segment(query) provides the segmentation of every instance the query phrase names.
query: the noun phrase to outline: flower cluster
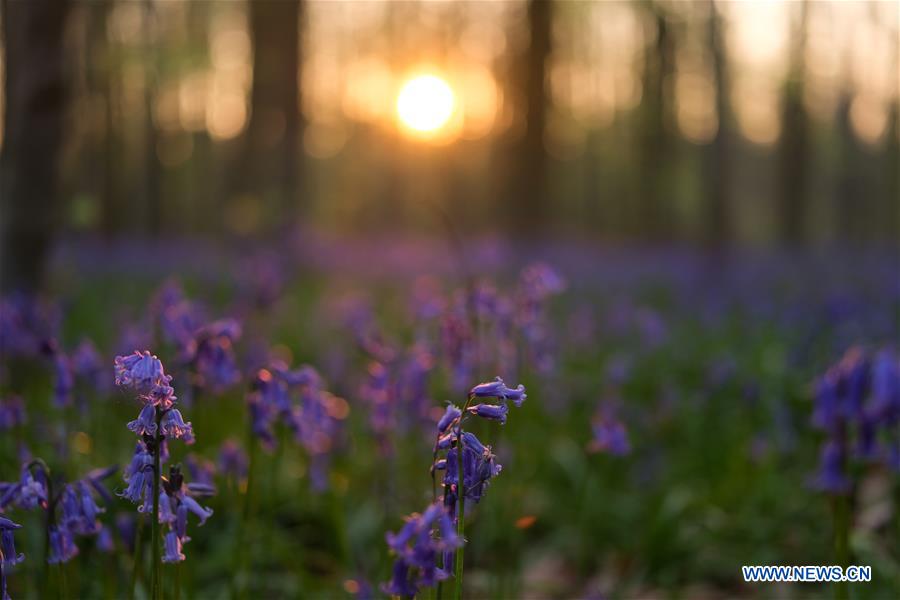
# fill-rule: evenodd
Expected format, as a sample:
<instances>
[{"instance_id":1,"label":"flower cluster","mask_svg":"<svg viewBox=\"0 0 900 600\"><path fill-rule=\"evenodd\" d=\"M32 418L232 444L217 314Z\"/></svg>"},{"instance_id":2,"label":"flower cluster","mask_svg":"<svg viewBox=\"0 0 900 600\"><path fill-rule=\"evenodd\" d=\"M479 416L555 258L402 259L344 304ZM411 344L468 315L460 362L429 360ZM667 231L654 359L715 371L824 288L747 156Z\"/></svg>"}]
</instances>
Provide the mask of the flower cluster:
<instances>
[{"instance_id":1,"label":"flower cluster","mask_svg":"<svg viewBox=\"0 0 900 600\"><path fill-rule=\"evenodd\" d=\"M374 361L370 363L367 378L360 390L360 398L369 405L370 425L385 453L390 452L389 439L398 429L406 430L419 424L428 418L432 403L428 391L430 376L434 366L434 356L421 344L415 344L406 354L397 354L391 362Z\"/></svg>"},{"instance_id":2,"label":"flower cluster","mask_svg":"<svg viewBox=\"0 0 900 600\"><path fill-rule=\"evenodd\" d=\"M169 529L164 538L164 552L162 558L163 562L173 563L185 560L185 556L182 552L183 545L192 539L187 535L187 524L188 512L196 515L200 521L198 525L202 526L213 513L211 509L201 506L195 498L215 494L215 489L212 485L204 483L185 483L179 466L170 467L169 477L163 479L163 488L159 498L159 512L158 519L161 524L166 524Z\"/></svg>"},{"instance_id":3,"label":"flower cluster","mask_svg":"<svg viewBox=\"0 0 900 600\"><path fill-rule=\"evenodd\" d=\"M98 516L106 510L97 504L95 496L109 503L113 498L101 482L115 472L115 467L93 470L82 479L71 483L64 484L58 494L54 494L52 481L43 462L36 460L23 465L19 481L0 483L0 512L13 507L22 510L47 510L49 529L49 553L48 560L50 564L65 563L78 554L78 548L75 543L75 536L96 536L102 529Z\"/></svg>"},{"instance_id":4,"label":"flower cluster","mask_svg":"<svg viewBox=\"0 0 900 600\"><path fill-rule=\"evenodd\" d=\"M405 597L414 597L420 587L431 587L448 577L447 569L436 567L438 555L451 552L463 544L463 540L457 536L451 519L446 509L439 503L433 503L421 514L415 513L409 516L399 532L386 534L387 544L396 556L392 572L392 579L381 587L388 594Z\"/></svg>"},{"instance_id":5,"label":"flower cluster","mask_svg":"<svg viewBox=\"0 0 900 600\"><path fill-rule=\"evenodd\" d=\"M421 516L413 514L399 533L387 535L388 546L398 556L393 566L393 579L382 587L386 593L404 596L413 596L420 586L431 586L447 577L455 559L455 550L462 546L464 540L456 532L454 523L459 526L465 499L477 503L481 500L491 479L499 475L501 468L489 446L484 445L474 434L463 429L463 423L470 415L506 423L509 401L519 408L526 398L525 386L509 387L498 376L494 381L475 385L469 392L466 404L462 409L450 403L436 425L436 434L431 471L433 479L439 471L443 471L443 500L430 506ZM442 566L437 568L436 561L440 552ZM497 400L496 405L485 400Z\"/></svg>"},{"instance_id":6,"label":"flower cluster","mask_svg":"<svg viewBox=\"0 0 900 600\"><path fill-rule=\"evenodd\" d=\"M165 561L176 562L185 559L180 549L189 539L186 534L186 519L170 519L169 511L173 515L183 504L185 518L188 510L203 515L200 520L205 521L212 512L202 508L188 495L192 488L184 486L179 467L173 467L169 480L161 475L161 465L168 460L168 439L180 439L188 444L195 442L191 422L185 422L181 413L175 406L177 399L171 384L172 377L166 374L162 362L148 351L135 351L132 355L115 357L115 381L118 386L134 389L143 405L137 419L128 423L128 429L140 436L130 463L124 474L127 487L120 495L139 505L138 510L145 513L153 512L154 490L162 486L158 499L158 520L171 526L165 540ZM202 487L212 494L211 485Z\"/></svg>"},{"instance_id":7,"label":"flower cluster","mask_svg":"<svg viewBox=\"0 0 900 600\"><path fill-rule=\"evenodd\" d=\"M280 422L293 434L294 440L308 452L311 461L310 474L315 488L322 489L325 485L325 474L329 453L339 432L341 421L347 417L349 410L346 401L326 391L321 377L313 367L306 364L292 371L282 361L273 361L268 367L259 370L253 380L247 398L252 430L266 451L273 451L277 444L274 432L275 425Z\"/></svg>"},{"instance_id":8,"label":"flower cluster","mask_svg":"<svg viewBox=\"0 0 900 600\"><path fill-rule=\"evenodd\" d=\"M508 411L508 401L520 408L526 397L524 385L510 388L498 376L494 381L476 385L470 390L467 402L462 410L450 403L437 424L437 436L434 449L436 459L433 465L433 471L443 470L444 502L454 519L461 488L464 499L479 502L490 480L498 475L502 468L489 446L483 445L473 433L462 430L463 421L469 416L476 416L505 424ZM483 402L472 404L474 400L499 399L499 404ZM444 449L447 454L442 458L437 458ZM460 453L462 457L461 466L459 460ZM460 470L463 476L460 483Z\"/></svg>"},{"instance_id":9,"label":"flower cluster","mask_svg":"<svg viewBox=\"0 0 900 600\"><path fill-rule=\"evenodd\" d=\"M900 361L893 351L885 349L873 355L858 347L853 347L847 351L840 361L831 367L817 383L812 421L815 427L823 431L827 436L821 447L819 470L814 479L815 487L838 495L851 492L853 480L849 472L851 459L867 462L880 462L900 472L900 440L897 429L900 419Z\"/></svg>"},{"instance_id":10,"label":"flower cluster","mask_svg":"<svg viewBox=\"0 0 900 600\"><path fill-rule=\"evenodd\" d=\"M190 380L193 387L219 392L237 383L241 375L237 365L233 345L240 337L242 332L240 324L235 319L224 319L208 322L204 311L196 302L189 300L177 283L169 281L156 294L149 311L159 324L164 340L175 345L178 367L191 371Z\"/></svg>"}]
</instances>

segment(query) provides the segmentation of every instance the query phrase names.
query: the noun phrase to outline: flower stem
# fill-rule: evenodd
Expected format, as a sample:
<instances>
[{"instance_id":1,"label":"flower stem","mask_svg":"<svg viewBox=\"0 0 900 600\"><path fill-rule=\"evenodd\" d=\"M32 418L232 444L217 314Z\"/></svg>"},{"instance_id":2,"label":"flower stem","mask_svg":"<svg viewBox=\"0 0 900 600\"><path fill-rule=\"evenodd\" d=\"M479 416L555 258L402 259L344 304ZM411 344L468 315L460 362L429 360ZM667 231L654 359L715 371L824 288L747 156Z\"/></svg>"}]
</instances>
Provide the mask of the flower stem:
<instances>
[{"instance_id":1,"label":"flower stem","mask_svg":"<svg viewBox=\"0 0 900 600\"><path fill-rule=\"evenodd\" d=\"M458 500L457 521L457 534L462 542L464 539L465 513L465 488L463 462L464 448L464 442L461 427L457 433L457 466L458 470L457 493ZM461 600L463 587L463 575L464 543L457 550L454 562L455 572L455 592L454 596L456 600Z\"/></svg>"},{"instance_id":2,"label":"flower stem","mask_svg":"<svg viewBox=\"0 0 900 600\"><path fill-rule=\"evenodd\" d=\"M151 600L159 600L161 596L161 574L160 570L161 558L161 533L159 523L159 503L161 468L160 459L162 438L161 429L161 423L163 412L158 405L155 410L155 420L156 426L153 475L152 498L151 537L152 561L151 570Z\"/></svg>"},{"instance_id":3,"label":"flower stem","mask_svg":"<svg viewBox=\"0 0 900 600\"><path fill-rule=\"evenodd\" d=\"M849 497L846 495L839 495L834 498L834 536L835 556L838 563L842 568L846 569L850 561L849 550L849 536L850 524ZM834 597L838 600L846 600L849 596L849 591L847 582L840 581L836 583Z\"/></svg>"},{"instance_id":4,"label":"flower stem","mask_svg":"<svg viewBox=\"0 0 900 600\"><path fill-rule=\"evenodd\" d=\"M129 596L129 600L134 600L136 584L142 571L143 547L144 513L141 513L137 520L135 535L133 561L134 559L131 582L131 587Z\"/></svg>"}]
</instances>

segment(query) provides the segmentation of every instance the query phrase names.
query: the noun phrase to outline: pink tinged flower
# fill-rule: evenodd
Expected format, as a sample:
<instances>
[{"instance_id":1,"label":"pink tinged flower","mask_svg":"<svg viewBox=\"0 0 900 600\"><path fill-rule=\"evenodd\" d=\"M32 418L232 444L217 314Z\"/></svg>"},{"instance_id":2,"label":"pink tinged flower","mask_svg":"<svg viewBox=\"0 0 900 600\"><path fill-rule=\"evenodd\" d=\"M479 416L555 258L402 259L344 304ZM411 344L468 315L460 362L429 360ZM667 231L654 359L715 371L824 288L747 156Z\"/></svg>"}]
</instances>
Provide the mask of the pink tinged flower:
<instances>
[{"instance_id":1,"label":"pink tinged flower","mask_svg":"<svg viewBox=\"0 0 900 600\"><path fill-rule=\"evenodd\" d=\"M162 433L166 438L183 439L185 443L190 444L194 442L193 432L192 427L190 422L185 422L179 410L177 409L170 409L164 415L162 419Z\"/></svg>"},{"instance_id":2,"label":"pink tinged flower","mask_svg":"<svg viewBox=\"0 0 900 600\"><path fill-rule=\"evenodd\" d=\"M185 556L182 552L182 542L173 530L166 534L164 548L164 554L161 560L166 563L177 563L185 560Z\"/></svg>"}]
</instances>

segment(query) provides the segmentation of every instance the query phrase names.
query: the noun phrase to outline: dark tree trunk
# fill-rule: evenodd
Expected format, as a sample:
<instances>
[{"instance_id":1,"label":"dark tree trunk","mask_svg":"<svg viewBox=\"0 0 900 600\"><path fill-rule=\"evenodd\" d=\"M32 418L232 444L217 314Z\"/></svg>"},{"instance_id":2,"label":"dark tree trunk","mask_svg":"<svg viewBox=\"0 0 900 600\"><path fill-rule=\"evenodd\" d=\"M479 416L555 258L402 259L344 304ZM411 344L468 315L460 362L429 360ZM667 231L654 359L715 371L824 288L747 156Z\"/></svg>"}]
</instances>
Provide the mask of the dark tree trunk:
<instances>
[{"instance_id":1,"label":"dark tree trunk","mask_svg":"<svg viewBox=\"0 0 900 600\"><path fill-rule=\"evenodd\" d=\"M522 102L518 108L524 119L524 129L519 137L513 141L509 150L509 163L505 175L506 180L504 198L508 212L507 217L517 233L536 233L545 225L547 216L546 159L544 144L544 133L549 100L545 85L547 66L552 49L551 31L553 2L549 0L530 0L527 9L528 14L529 44L514 63L512 76L522 94Z\"/></svg>"},{"instance_id":2,"label":"dark tree trunk","mask_svg":"<svg viewBox=\"0 0 900 600\"><path fill-rule=\"evenodd\" d=\"M643 94L640 113L641 117L638 173L638 209L634 226L635 233L645 233L656 239L671 236L669 205L666 195L668 176L667 166L671 153L671 141L667 126L671 112L671 95L667 87L674 71L674 58L675 42L669 19L662 7L655 3L650 4L656 28L656 38L654 50L647 52L643 80Z\"/></svg>"},{"instance_id":3,"label":"dark tree trunk","mask_svg":"<svg viewBox=\"0 0 900 600\"><path fill-rule=\"evenodd\" d=\"M783 127L777 152L778 176L777 205L780 241L784 245L801 244L806 241L808 234L806 227L808 196L807 178L809 146L808 122L803 100L805 69L805 54L808 4L804 1L801 7L800 19L794 31L788 78L785 84L782 101L782 119Z\"/></svg>"},{"instance_id":4,"label":"dark tree trunk","mask_svg":"<svg viewBox=\"0 0 900 600\"><path fill-rule=\"evenodd\" d=\"M850 109L852 98L850 90L844 89L841 94L838 104L836 123L838 137L839 161L837 168L837 183L835 187L837 214L837 235L843 241L860 241L864 234L866 217L869 212L870 200L865 178L862 173L863 167L860 163L862 151L854 133L850 119Z\"/></svg>"},{"instance_id":5,"label":"dark tree trunk","mask_svg":"<svg viewBox=\"0 0 900 600\"><path fill-rule=\"evenodd\" d=\"M254 0L250 5L250 23L254 46L253 79L251 95L251 114L245 137L243 168L246 175L244 189L262 196L271 194L279 201L283 217L288 218L296 212L301 168L298 144L303 126L303 118L300 109L300 34L303 4L300 0Z\"/></svg>"},{"instance_id":6,"label":"dark tree trunk","mask_svg":"<svg viewBox=\"0 0 900 600\"><path fill-rule=\"evenodd\" d=\"M730 116L728 97L729 84L725 54L724 39L721 20L714 3L709 1L708 42L712 61L715 92L715 101L718 126L715 137L705 150L705 178L707 189L705 236L708 248L717 255L724 251L732 237L729 203L731 157Z\"/></svg>"},{"instance_id":7,"label":"dark tree trunk","mask_svg":"<svg viewBox=\"0 0 900 600\"><path fill-rule=\"evenodd\" d=\"M62 145L68 92L63 47L63 36L69 4L66 0L3 0L1 5L5 47L6 101L0 187L0 213L2 237L2 292L17 288L34 289L40 284L47 250L58 221L58 181L60 150Z\"/></svg>"}]
</instances>

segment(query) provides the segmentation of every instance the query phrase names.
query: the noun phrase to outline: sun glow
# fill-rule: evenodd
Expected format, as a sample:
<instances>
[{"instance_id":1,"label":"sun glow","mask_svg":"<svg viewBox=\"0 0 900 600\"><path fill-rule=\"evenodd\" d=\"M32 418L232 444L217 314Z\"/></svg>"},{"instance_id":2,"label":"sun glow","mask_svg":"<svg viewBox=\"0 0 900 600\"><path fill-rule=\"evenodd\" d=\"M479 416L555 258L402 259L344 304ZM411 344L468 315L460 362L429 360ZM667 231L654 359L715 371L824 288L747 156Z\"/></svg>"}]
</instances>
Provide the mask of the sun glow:
<instances>
[{"instance_id":1,"label":"sun glow","mask_svg":"<svg viewBox=\"0 0 900 600\"><path fill-rule=\"evenodd\" d=\"M402 124L414 132L421 134L429 134L437 132L447 124L453 115L456 108L456 100L454 92L444 80L434 75L427 74L418 76L405 83L398 94L396 106L397 114Z\"/></svg>"}]
</instances>

